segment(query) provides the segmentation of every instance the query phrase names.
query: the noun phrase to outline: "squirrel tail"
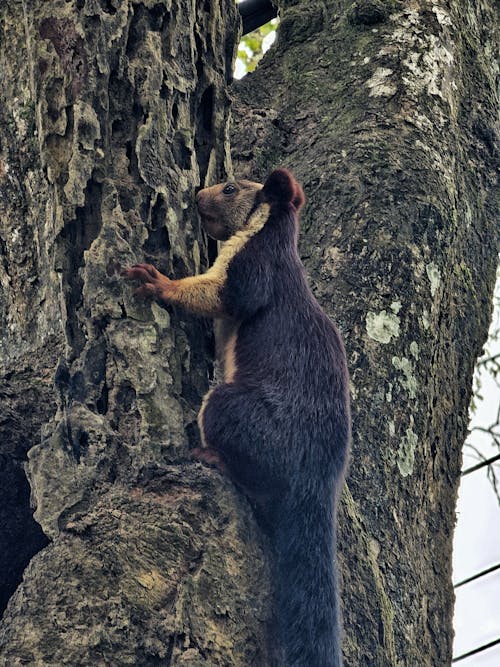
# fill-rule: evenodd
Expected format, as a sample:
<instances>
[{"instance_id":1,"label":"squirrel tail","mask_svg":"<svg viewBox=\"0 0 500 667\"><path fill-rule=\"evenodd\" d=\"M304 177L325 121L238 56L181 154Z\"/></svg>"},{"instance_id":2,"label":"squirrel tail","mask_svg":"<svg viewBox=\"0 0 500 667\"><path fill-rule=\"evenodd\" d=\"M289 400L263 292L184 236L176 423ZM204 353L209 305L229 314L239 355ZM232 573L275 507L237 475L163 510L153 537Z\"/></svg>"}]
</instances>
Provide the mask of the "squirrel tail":
<instances>
[{"instance_id":1,"label":"squirrel tail","mask_svg":"<svg viewBox=\"0 0 500 667\"><path fill-rule=\"evenodd\" d=\"M279 664L288 667L342 667L341 638L339 615L335 537L335 499L325 504L310 500L300 506L287 507L280 518L273 538L275 557L276 604L277 626L282 654Z\"/></svg>"}]
</instances>

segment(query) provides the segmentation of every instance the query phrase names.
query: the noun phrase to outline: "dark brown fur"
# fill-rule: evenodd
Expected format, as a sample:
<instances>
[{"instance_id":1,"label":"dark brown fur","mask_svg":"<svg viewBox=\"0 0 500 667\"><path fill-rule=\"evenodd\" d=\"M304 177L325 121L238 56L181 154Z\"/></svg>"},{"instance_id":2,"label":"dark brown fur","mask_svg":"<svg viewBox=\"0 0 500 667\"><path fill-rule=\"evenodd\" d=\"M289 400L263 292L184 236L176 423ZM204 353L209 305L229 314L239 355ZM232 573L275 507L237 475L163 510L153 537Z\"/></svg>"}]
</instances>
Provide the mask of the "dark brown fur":
<instances>
[{"instance_id":1,"label":"dark brown fur","mask_svg":"<svg viewBox=\"0 0 500 667\"><path fill-rule=\"evenodd\" d=\"M344 348L336 328L321 310L309 287L297 252L298 212L304 201L301 187L285 169L275 170L263 186L249 182L226 183L199 192L198 205L206 229L217 238L228 239L213 267L204 275L173 282L148 265L135 265L124 274L143 283L137 292L142 296L151 295L199 313L223 317L227 322L224 342L225 381L206 395L200 411L199 424L204 448L198 451L198 457L226 472L253 501L259 519L269 534L274 554L278 639L282 649L281 665L288 667L338 667L342 664L336 578L335 525L336 502L346 466L350 436L348 378Z\"/></svg>"}]
</instances>

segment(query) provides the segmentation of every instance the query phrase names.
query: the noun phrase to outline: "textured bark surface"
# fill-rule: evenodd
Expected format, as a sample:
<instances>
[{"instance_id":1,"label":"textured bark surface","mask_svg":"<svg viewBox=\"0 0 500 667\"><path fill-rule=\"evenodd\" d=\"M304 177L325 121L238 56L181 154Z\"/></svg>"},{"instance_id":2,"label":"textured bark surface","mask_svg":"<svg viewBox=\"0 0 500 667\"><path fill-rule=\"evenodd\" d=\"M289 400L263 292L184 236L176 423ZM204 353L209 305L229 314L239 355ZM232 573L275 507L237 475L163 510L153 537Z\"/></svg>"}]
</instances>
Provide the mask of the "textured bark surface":
<instances>
[{"instance_id":1,"label":"textured bark surface","mask_svg":"<svg viewBox=\"0 0 500 667\"><path fill-rule=\"evenodd\" d=\"M207 265L207 251L194 214L194 188L220 180L230 168L227 151L228 83L236 36L237 14L232 0L205 1L28 0L0 5L0 324L1 330L0 513L1 595L10 600L0 626L0 665L265 665L270 589L263 540L245 500L219 475L189 461L189 446L197 443L196 410L213 372L207 324L174 310L136 302L118 275L118 266L148 259L173 278L191 274ZM233 137L238 170L258 180L279 163L289 166L304 185L309 201L303 217L301 249L318 298L342 329L349 352L354 410L354 454L339 519L347 666L448 665L451 654L451 534L473 364L486 334L497 244L492 206L494 121L493 2L358 0L282 2L281 38L254 75L234 88L238 99ZM28 471L39 529L31 520L22 462L30 449Z\"/></svg>"},{"instance_id":2,"label":"textured bark surface","mask_svg":"<svg viewBox=\"0 0 500 667\"><path fill-rule=\"evenodd\" d=\"M474 363L487 334L498 242L493 196L495 123L494 2L384 2L369 0L317 3L298 0L281 2L281 22L277 45L270 50L255 73L235 86L237 99L232 137L234 171L258 180L280 163L293 170L309 198L302 218L301 252L319 300L341 328L346 342L352 379L354 436L352 463L341 507L340 526L346 664L352 666L448 665L451 661L453 592L451 582L451 553L455 503Z\"/></svg>"},{"instance_id":3,"label":"textured bark surface","mask_svg":"<svg viewBox=\"0 0 500 667\"><path fill-rule=\"evenodd\" d=\"M2 373L2 393L9 401L1 422L2 490L18 482L24 510L21 519L2 514L1 538L10 549L5 598L12 593L30 556L48 542L31 521L21 461L30 448L28 470L38 522L51 543L33 558L5 612L0 631L0 665L50 665L262 664L264 659L268 589L266 564L249 506L218 474L188 460L189 446L197 443L196 412L211 372L207 323L155 305L136 302L131 289L119 276L119 266L149 260L169 275L180 277L202 270L208 258L194 210L195 187L220 180L228 169L228 101L226 85L231 73L238 22L234 2L62 0L1 3L0 198ZM25 554L18 554L15 546L23 525L34 534Z\"/></svg>"}]
</instances>

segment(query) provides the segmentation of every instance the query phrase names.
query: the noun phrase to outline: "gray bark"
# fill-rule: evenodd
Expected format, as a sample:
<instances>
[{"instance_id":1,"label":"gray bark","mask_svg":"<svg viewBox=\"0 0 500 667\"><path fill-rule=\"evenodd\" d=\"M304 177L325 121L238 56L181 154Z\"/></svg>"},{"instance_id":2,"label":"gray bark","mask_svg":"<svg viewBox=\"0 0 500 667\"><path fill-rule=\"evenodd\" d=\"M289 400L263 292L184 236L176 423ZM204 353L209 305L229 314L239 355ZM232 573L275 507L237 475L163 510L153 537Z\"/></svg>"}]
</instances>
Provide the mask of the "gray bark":
<instances>
[{"instance_id":1,"label":"gray bark","mask_svg":"<svg viewBox=\"0 0 500 667\"><path fill-rule=\"evenodd\" d=\"M453 594L451 579L451 555L455 505L474 363L487 335L498 246L498 209L495 205L495 128L498 99L495 91L494 2L384 2L369 0L318 3L281 1L281 23L277 42L255 72L238 84L232 147L236 173L259 179L280 163L292 169L304 188L308 201L303 215L300 249L318 298L344 334L351 373L354 429L352 461L340 512L340 532L346 664L353 666L447 665L451 663Z\"/></svg>"},{"instance_id":2,"label":"gray bark","mask_svg":"<svg viewBox=\"0 0 500 667\"><path fill-rule=\"evenodd\" d=\"M197 444L196 413L211 370L207 324L171 309L137 302L119 274L119 266L146 260L178 278L204 269L208 253L194 211L195 187L220 180L228 169L228 99L226 90L237 40L237 16L234 2L125 2L30 0L2 5L0 156L2 261L1 265L2 385L12 396L12 420L3 422L2 451L19 473L22 456L29 449L28 473L39 524L51 543L29 562L22 584L10 600L0 631L0 665L50 665L262 664L268 592L266 563L250 510L230 484L189 458L189 445ZM15 562L6 590L19 580L26 560L45 543L42 535L22 562ZM25 438L14 462L10 425L15 419ZM7 516L1 537L12 547ZM27 419L27 401L33 401L33 416ZM41 441L37 428L44 422Z\"/></svg>"},{"instance_id":3,"label":"gray bark","mask_svg":"<svg viewBox=\"0 0 500 667\"><path fill-rule=\"evenodd\" d=\"M171 1L27 0L0 8L0 286L2 419L0 423L2 488L19 482L23 456L30 449L28 471L37 519L51 543L31 558L48 541L30 522L25 488L23 513L16 525L32 526L33 538L4 588L9 597L30 557L23 581L11 597L0 627L0 665L267 665L270 593L265 544L246 501L222 476L188 460L189 447L197 444L196 412L213 370L207 324L174 310L136 302L118 275L118 265L148 260L176 279L205 268L209 254L194 215L194 188L222 180L231 169L227 151L228 85L238 23L233 2ZM303 215L301 250L317 296L344 333L350 361L354 415L353 458L339 517L346 665L444 665L450 663L452 602L450 560L455 501L474 361L486 336L498 241L494 224L494 127L493 2L332 1L320 3L283 1L280 40L256 72L237 88L233 145L237 171L258 180L279 163L290 167L303 184L309 201ZM2 517L2 540L12 545L7 514Z\"/></svg>"}]
</instances>

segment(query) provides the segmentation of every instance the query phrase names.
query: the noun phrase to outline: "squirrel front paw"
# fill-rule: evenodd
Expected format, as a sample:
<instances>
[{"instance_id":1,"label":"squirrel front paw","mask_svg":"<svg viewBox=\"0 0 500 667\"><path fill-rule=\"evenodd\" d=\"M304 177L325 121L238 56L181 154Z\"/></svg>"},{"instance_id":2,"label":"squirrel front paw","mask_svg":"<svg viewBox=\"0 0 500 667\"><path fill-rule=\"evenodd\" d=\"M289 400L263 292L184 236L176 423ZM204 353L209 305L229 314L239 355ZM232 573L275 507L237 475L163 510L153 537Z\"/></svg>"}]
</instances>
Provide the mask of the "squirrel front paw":
<instances>
[{"instance_id":1,"label":"squirrel front paw","mask_svg":"<svg viewBox=\"0 0 500 667\"><path fill-rule=\"evenodd\" d=\"M143 284L135 290L133 294L141 298L152 297L158 299L168 301L175 291L175 281L171 280L159 272L153 265L147 264L136 264L128 268L121 269L121 275L127 279L132 280L136 280Z\"/></svg>"}]
</instances>

